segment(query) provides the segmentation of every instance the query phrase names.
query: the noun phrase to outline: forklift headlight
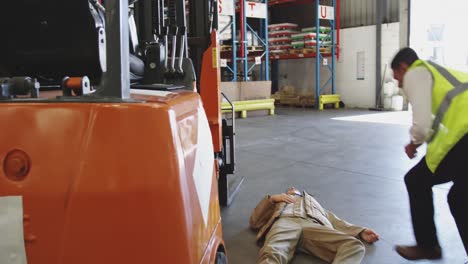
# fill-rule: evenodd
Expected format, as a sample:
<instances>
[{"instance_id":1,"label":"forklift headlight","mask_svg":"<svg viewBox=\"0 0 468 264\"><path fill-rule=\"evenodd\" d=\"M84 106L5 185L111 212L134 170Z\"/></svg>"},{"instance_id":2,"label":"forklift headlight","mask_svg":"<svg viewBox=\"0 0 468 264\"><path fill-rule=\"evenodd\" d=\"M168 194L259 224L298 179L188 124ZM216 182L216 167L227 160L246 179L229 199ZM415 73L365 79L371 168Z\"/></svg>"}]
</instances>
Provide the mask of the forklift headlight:
<instances>
[{"instance_id":1,"label":"forklift headlight","mask_svg":"<svg viewBox=\"0 0 468 264\"><path fill-rule=\"evenodd\" d=\"M23 150L14 149L9 152L6 156L3 163L3 169L6 177L13 181L22 181L28 174L30 170L31 166L31 162L29 157Z\"/></svg>"}]
</instances>

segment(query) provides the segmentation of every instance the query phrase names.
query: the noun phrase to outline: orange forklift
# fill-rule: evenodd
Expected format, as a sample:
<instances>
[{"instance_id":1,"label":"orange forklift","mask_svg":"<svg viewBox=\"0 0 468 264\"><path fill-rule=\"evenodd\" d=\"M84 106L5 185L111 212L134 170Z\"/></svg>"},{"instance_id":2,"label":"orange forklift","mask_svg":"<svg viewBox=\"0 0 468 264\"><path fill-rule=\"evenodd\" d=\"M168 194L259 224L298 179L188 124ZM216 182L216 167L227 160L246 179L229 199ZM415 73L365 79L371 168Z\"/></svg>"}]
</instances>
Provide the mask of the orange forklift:
<instances>
[{"instance_id":1,"label":"orange forklift","mask_svg":"<svg viewBox=\"0 0 468 264\"><path fill-rule=\"evenodd\" d=\"M221 94L219 90L220 75L215 11L216 1L189 0L189 30L186 26L186 2L182 0L105 0L16 0L1 2L0 7L5 11L0 18L0 29L4 36L0 44L0 263L58 264L201 263L219 264L227 263L219 205L229 205L243 179L231 180L234 169L234 120L223 120L220 113Z\"/></svg>"}]
</instances>

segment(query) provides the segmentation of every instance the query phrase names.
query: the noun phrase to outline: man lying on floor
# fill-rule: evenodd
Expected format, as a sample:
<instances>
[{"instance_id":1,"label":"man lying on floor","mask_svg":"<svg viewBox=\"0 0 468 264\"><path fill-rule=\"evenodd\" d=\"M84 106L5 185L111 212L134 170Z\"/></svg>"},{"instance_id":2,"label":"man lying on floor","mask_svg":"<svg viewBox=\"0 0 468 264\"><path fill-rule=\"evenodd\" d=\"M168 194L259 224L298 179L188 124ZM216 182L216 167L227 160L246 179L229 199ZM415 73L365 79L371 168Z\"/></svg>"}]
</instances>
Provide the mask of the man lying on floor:
<instances>
[{"instance_id":1,"label":"man lying on floor","mask_svg":"<svg viewBox=\"0 0 468 264\"><path fill-rule=\"evenodd\" d=\"M262 247L259 254L258 263L264 264L281 263L288 264L294 256L295 251L299 250L316 256L321 259L333 264L360 264L365 254L365 248L361 240L371 244L380 238L373 230L353 225L340 219L330 211L326 210L310 195L304 191L302 193L292 186L286 193L266 196L255 208L250 218L250 227L258 232L257 241Z\"/></svg>"}]
</instances>

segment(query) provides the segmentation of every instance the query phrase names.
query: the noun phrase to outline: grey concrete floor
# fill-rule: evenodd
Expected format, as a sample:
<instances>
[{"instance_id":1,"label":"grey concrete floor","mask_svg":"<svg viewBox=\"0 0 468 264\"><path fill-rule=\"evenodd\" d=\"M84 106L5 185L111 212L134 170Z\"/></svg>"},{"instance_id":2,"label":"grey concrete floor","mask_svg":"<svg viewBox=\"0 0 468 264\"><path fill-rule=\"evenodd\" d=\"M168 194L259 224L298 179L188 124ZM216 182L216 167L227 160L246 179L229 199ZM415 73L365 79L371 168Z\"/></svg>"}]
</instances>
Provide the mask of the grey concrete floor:
<instances>
[{"instance_id":1,"label":"grey concrete floor","mask_svg":"<svg viewBox=\"0 0 468 264\"><path fill-rule=\"evenodd\" d=\"M374 112L358 110L327 110L320 112L311 109L289 108L277 108L277 116L255 117L237 121L237 175L245 177L245 181L233 204L222 211L224 239L227 245L229 264L244 264L255 263L259 249L255 242L255 233L248 229L248 222L250 214L257 203L267 193L271 194L283 192L288 186L295 186L309 191L328 209L352 223L372 228L380 234L381 240L373 245L367 245L366 255L363 263L374 264L391 264L410 263L396 254L393 249L395 244L414 244L407 194L403 179L405 172L419 160L409 160L403 152L403 147L408 141L408 132L410 116L408 112ZM437 261L420 261L416 263L432 263L461 264L468 260L446 201L446 197L451 184L434 187L434 199L439 239L444 251L444 259ZM292 262L293 264L314 263L324 263L317 258L299 253ZM344 119L365 119L366 122L345 120Z\"/></svg>"}]
</instances>

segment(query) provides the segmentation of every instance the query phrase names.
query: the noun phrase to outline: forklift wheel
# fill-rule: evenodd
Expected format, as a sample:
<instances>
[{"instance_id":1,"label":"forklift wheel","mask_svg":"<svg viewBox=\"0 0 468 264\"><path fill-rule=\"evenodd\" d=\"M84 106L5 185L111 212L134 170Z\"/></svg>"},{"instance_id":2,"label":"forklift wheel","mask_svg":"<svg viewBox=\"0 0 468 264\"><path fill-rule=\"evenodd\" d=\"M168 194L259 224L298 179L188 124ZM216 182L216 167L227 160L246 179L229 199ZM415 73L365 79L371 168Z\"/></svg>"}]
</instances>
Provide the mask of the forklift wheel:
<instances>
[{"instance_id":1,"label":"forklift wheel","mask_svg":"<svg viewBox=\"0 0 468 264\"><path fill-rule=\"evenodd\" d=\"M227 264L227 260L226 256L224 252L218 252L217 251L216 256L215 264Z\"/></svg>"}]
</instances>

